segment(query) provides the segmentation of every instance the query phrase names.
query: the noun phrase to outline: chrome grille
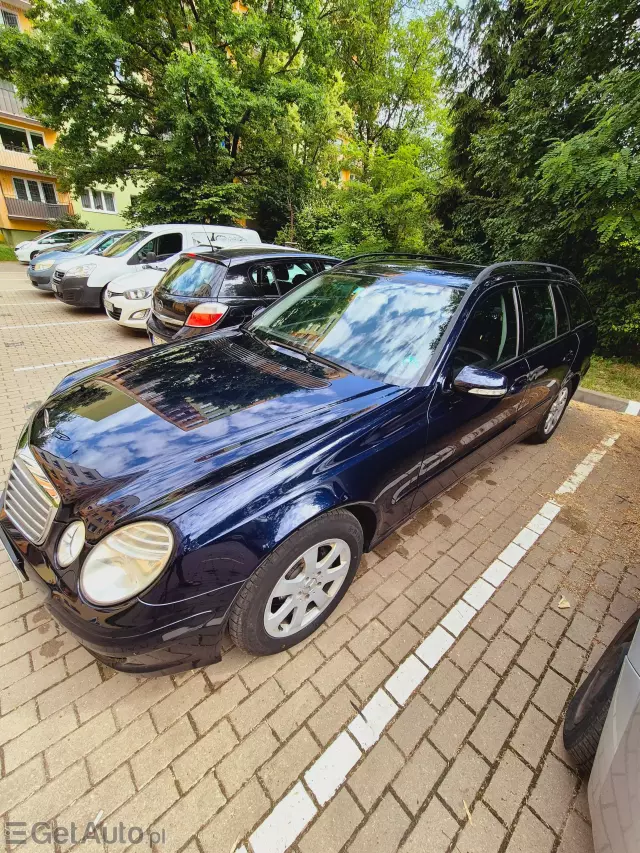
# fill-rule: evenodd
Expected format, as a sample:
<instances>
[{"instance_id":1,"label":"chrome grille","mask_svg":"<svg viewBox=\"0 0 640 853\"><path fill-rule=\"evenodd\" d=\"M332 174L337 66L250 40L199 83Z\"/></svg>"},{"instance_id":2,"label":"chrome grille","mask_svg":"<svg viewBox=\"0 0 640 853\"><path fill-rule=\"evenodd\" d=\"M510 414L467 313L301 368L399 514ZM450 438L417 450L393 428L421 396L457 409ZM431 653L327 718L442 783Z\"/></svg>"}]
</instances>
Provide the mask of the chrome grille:
<instances>
[{"instance_id":1,"label":"chrome grille","mask_svg":"<svg viewBox=\"0 0 640 853\"><path fill-rule=\"evenodd\" d=\"M25 447L18 452L14 458L5 493L4 506L7 516L19 531L33 544L40 545L45 541L60 503L60 498L54 486L44 473L29 448Z\"/></svg>"}]
</instances>

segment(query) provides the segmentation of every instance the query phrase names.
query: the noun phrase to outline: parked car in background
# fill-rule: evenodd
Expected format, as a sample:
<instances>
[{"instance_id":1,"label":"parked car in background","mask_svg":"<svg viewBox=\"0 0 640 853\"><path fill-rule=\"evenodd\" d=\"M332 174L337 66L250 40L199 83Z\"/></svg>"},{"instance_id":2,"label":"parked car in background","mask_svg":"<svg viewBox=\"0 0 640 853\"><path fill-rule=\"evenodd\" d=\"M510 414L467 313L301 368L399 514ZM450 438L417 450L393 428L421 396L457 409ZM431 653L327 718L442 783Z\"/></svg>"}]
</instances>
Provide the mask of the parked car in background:
<instances>
[{"instance_id":1,"label":"parked car in background","mask_svg":"<svg viewBox=\"0 0 640 853\"><path fill-rule=\"evenodd\" d=\"M72 260L59 263L52 277L52 288L56 298L70 305L99 308L103 304L108 284L119 275L139 269L142 265L164 260L192 246L211 243L219 245L226 241L230 243L260 243L260 236L254 230L213 225L191 224L165 224L148 226L129 232L100 255L79 262Z\"/></svg>"},{"instance_id":2,"label":"parked car in background","mask_svg":"<svg viewBox=\"0 0 640 853\"><path fill-rule=\"evenodd\" d=\"M164 343L172 339L239 324L249 319L255 310L267 306L312 276L336 265L340 260L328 256L306 253L284 247L262 245L253 247L238 246L220 250L198 250L185 254L160 281L153 294L151 311L147 323L148 332L152 343Z\"/></svg>"},{"instance_id":3,"label":"parked car in background","mask_svg":"<svg viewBox=\"0 0 640 853\"><path fill-rule=\"evenodd\" d=\"M547 264L500 263L485 269L415 257L360 257L322 272L291 290L247 324L124 355L68 375L33 414L19 439L0 513L0 530L16 567L40 591L54 618L108 666L135 673L176 670L217 660L226 626L238 646L254 654L271 654L292 647L314 632L334 610L354 577L363 551L369 550L427 502L510 443L525 438L544 443L553 435L589 361L596 330L585 298L569 271ZM210 267L227 266L195 255L193 269L209 281Z\"/></svg>"},{"instance_id":4,"label":"parked car in background","mask_svg":"<svg viewBox=\"0 0 640 853\"><path fill-rule=\"evenodd\" d=\"M77 239L92 232L86 229L61 229L56 231L48 232L32 240L24 241L18 244L14 250L17 258L21 263L28 264L30 260L40 252L46 251L67 245Z\"/></svg>"},{"instance_id":5,"label":"parked car in background","mask_svg":"<svg viewBox=\"0 0 640 853\"><path fill-rule=\"evenodd\" d=\"M640 849L640 762L639 758L640 732L640 610L637 610L620 630L578 689L567 710L564 725L564 739L565 747L584 776L590 774L588 794L595 853L637 853Z\"/></svg>"},{"instance_id":6,"label":"parked car in background","mask_svg":"<svg viewBox=\"0 0 640 853\"><path fill-rule=\"evenodd\" d=\"M54 249L39 253L31 259L27 271L32 284L41 289L51 291L51 278L57 264L66 260L71 260L84 255L95 254L101 254L127 232L121 229L87 234L68 244L58 249Z\"/></svg>"}]
</instances>

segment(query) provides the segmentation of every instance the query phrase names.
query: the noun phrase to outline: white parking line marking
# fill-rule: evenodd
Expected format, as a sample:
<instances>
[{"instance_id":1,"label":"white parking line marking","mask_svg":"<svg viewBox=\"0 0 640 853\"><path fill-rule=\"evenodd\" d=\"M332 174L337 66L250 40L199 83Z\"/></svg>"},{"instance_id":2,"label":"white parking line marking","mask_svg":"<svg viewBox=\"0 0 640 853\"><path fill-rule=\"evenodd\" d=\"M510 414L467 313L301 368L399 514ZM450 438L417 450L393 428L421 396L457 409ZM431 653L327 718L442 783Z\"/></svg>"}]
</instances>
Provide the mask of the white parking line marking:
<instances>
[{"instance_id":1,"label":"white parking line marking","mask_svg":"<svg viewBox=\"0 0 640 853\"><path fill-rule=\"evenodd\" d=\"M625 414L633 415L637 416L640 415L640 401L629 400L627 406L625 410Z\"/></svg>"},{"instance_id":2,"label":"white parking line marking","mask_svg":"<svg viewBox=\"0 0 640 853\"><path fill-rule=\"evenodd\" d=\"M37 370L55 367L89 363L94 362L105 361L119 357L115 355L108 355L74 360L51 363L46 363L37 365L14 368L14 372L20 372Z\"/></svg>"},{"instance_id":3,"label":"white parking line marking","mask_svg":"<svg viewBox=\"0 0 640 853\"><path fill-rule=\"evenodd\" d=\"M57 326L62 326L79 324L96 323L108 322L110 318L104 317L105 318L100 318L80 320L57 322L32 324L16 324L0 326L0 330L21 329L37 328Z\"/></svg>"},{"instance_id":4,"label":"white parking line marking","mask_svg":"<svg viewBox=\"0 0 640 853\"><path fill-rule=\"evenodd\" d=\"M359 742L360 748L346 731L342 731L324 751L304 776L278 804L252 834L249 840L255 853L285 853L315 816L317 809L307 791L304 782L321 806L330 801L365 752L379 740L384 730L408 699L457 639L445 629L446 623L453 629L459 627L461 614L468 615L466 608L476 602L478 612L514 568L498 559L483 574L454 605L413 653L409 654L384 685L399 705L394 704L383 690L379 689L362 711L348 724L348 730ZM576 468L570 477L556 490L556 495L574 491L576 478L583 482L593 466L585 473L585 467L602 459L620 436L616 434L604 439ZM536 529L543 522L550 524L563 507L554 501L548 501L524 529ZM525 547L515 546L524 554L536 543L538 536L531 540L530 536L518 541L531 543ZM521 530L505 551L521 536ZM244 847L236 847L236 853L242 853Z\"/></svg>"}]
</instances>

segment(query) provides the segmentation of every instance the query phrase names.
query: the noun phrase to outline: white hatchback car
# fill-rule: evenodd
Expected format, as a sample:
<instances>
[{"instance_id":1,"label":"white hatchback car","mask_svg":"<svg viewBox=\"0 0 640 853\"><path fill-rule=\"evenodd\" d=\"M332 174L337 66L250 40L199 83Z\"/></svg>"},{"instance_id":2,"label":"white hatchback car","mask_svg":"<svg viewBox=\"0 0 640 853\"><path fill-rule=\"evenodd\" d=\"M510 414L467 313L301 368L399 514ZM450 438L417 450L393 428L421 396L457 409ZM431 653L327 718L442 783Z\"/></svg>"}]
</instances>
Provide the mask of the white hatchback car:
<instances>
[{"instance_id":1,"label":"white hatchback car","mask_svg":"<svg viewBox=\"0 0 640 853\"><path fill-rule=\"evenodd\" d=\"M30 260L40 253L43 252L62 248L79 238L93 232L85 229L62 229L45 233L31 240L23 241L15 246L14 250L18 261L24 264L29 264Z\"/></svg>"}]
</instances>

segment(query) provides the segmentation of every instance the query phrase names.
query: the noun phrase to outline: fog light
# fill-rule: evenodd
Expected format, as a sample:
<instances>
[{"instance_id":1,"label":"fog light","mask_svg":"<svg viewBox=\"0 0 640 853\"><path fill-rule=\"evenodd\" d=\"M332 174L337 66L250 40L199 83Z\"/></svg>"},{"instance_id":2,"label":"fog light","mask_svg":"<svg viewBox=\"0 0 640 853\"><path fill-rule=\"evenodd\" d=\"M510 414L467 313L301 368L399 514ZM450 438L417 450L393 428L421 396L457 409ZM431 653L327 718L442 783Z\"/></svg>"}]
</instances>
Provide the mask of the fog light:
<instances>
[{"instance_id":1,"label":"fog light","mask_svg":"<svg viewBox=\"0 0 640 853\"><path fill-rule=\"evenodd\" d=\"M85 542L85 537L86 533L84 523L80 520L72 523L65 529L59 541L57 552L57 559L60 566L67 567L77 559L81 552Z\"/></svg>"},{"instance_id":2,"label":"fog light","mask_svg":"<svg viewBox=\"0 0 640 853\"><path fill-rule=\"evenodd\" d=\"M147 310L139 310L133 313L130 317L131 320L145 320L149 312L148 308Z\"/></svg>"}]
</instances>

